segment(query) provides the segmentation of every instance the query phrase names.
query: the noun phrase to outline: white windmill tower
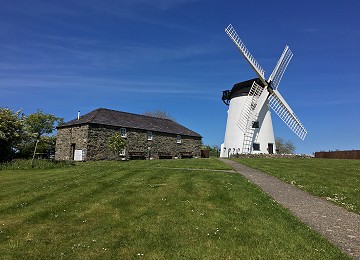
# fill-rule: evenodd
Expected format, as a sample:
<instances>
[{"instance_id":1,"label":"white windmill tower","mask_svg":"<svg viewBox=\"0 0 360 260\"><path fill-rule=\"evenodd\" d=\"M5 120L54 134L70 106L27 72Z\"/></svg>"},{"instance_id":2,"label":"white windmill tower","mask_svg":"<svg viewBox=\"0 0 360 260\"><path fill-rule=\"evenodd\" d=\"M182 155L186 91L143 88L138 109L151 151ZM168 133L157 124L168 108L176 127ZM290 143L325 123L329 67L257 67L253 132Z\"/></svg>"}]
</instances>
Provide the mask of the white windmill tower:
<instances>
[{"instance_id":1,"label":"white windmill tower","mask_svg":"<svg viewBox=\"0 0 360 260\"><path fill-rule=\"evenodd\" d=\"M258 76L258 78L253 79L235 84L231 90L224 91L222 99L229 107L224 142L221 146L221 157L229 157L238 153L268 153L272 154L276 150L275 141L271 117L269 109L270 106L283 121L297 136L303 140L307 134L306 130L277 89L284 72L293 55L288 46L286 46L277 64L268 80L265 79L265 72L259 64L250 53L230 23L225 31L238 48Z\"/></svg>"}]
</instances>

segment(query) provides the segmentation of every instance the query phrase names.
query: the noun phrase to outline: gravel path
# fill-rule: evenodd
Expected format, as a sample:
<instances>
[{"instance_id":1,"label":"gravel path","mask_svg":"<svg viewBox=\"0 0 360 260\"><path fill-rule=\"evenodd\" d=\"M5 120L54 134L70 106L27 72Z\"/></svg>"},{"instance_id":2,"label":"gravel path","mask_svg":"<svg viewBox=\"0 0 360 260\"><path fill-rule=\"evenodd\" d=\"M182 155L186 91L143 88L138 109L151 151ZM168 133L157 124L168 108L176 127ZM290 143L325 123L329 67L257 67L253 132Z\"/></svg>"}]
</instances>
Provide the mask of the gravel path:
<instances>
[{"instance_id":1,"label":"gravel path","mask_svg":"<svg viewBox=\"0 0 360 260\"><path fill-rule=\"evenodd\" d=\"M287 208L302 221L312 228L320 233L346 253L356 259L360 259L360 215L348 211L321 198L309 194L293 185L284 182L272 176L250 168L239 163L225 159L219 159L233 168L249 180L260 187L266 193L275 199L278 203Z\"/></svg>"}]
</instances>

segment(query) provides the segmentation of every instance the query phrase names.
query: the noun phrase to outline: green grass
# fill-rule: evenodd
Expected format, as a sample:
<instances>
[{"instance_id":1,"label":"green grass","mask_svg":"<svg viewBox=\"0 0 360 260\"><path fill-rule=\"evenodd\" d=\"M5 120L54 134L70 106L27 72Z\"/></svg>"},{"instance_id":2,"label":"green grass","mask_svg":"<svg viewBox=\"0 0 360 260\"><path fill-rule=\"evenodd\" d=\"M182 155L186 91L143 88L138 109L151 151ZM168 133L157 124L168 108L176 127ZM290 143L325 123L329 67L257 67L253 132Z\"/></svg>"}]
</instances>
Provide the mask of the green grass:
<instances>
[{"instance_id":1,"label":"green grass","mask_svg":"<svg viewBox=\"0 0 360 260\"><path fill-rule=\"evenodd\" d=\"M360 215L360 160L326 159L305 159L295 158L291 159L279 158L244 158L235 160L256 169L266 172L273 175L315 195L322 197Z\"/></svg>"},{"instance_id":2,"label":"green grass","mask_svg":"<svg viewBox=\"0 0 360 260\"><path fill-rule=\"evenodd\" d=\"M15 170L36 169L51 169L64 167L68 167L74 165L74 163L72 162L60 161L41 159L35 159L32 165L32 161L30 160L17 159L7 163L0 164L0 170Z\"/></svg>"},{"instance_id":3,"label":"green grass","mask_svg":"<svg viewBox=\"0 0 360 260\"><path fill-rule=\"evenodd\" d=\"M238 174L220 172L211 170L229 170L228 166L215 159L193 159L189 160L167 160L116 162L98 162L80 163L73 167L40 170L0 170L0 250L2 259L197 259L349 259L345 255L314 231L302 224L287 211ZM190 170L186 168L195 168L204 170Z\"/></svg>"}]
</instances>

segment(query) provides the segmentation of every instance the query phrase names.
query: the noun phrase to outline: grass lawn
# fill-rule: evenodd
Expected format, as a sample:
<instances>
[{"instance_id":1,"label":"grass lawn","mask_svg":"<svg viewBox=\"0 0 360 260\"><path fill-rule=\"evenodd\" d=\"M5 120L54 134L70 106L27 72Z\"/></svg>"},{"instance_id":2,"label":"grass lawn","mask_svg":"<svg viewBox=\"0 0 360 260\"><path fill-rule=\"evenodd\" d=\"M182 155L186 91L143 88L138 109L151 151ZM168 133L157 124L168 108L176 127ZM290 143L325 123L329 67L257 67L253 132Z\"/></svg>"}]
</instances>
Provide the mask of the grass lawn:
<instances>
[{"instance_id":1,"label":"grass lawn","mask_svg":"<svg viewBox=\"0 0 360 260\"><path fill-rule=\"evenodd\" d=\"M187 160L168 160L113 162L88 162L55 169L0 170L0 259L252 259L349 259L345 255L314 231L302 224L287 211L238 174L210 170L229 170L228 166L215 159L191 159ZM199 170L188 170L194 168Z\"/></svg>"},{"instance_id":2,"label":"grass lawn","mask_svg":"<svg viewBox=\"0 0 360 260\"><path fill-rule=\"evenodd\" d=\"M360 160L328 159L306 159L294 158L290 159L280 158L244 158L242 159L234 159L250 167L255 168L273 175L289 183L291 183L313 194L324 198L346 208L351 211L360 214Z\"/></svg>"}]
</instances>

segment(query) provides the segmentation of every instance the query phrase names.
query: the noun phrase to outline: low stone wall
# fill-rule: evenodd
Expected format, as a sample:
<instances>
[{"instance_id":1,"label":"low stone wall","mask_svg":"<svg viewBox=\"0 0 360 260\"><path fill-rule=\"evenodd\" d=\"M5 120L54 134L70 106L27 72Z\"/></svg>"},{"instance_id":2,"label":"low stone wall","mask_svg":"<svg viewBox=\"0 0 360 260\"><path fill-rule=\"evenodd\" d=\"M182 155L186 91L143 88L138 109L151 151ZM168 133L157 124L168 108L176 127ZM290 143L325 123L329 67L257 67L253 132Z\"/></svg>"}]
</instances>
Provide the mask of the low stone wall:
<instances>
[{"instance_id":1,"label":"low stone wall","mask_svg":"<svg viewBox=\"0 0 360 260\"><path fill-rule=\"evenodd\" d=\"M314 158L312 155L300 154L236 154L231 158Z\"/></svg>"}]
</instances>

